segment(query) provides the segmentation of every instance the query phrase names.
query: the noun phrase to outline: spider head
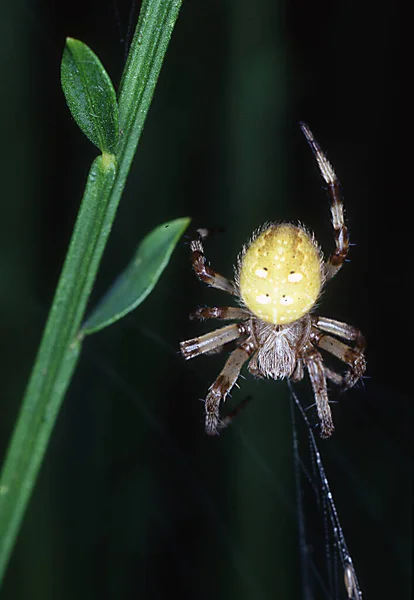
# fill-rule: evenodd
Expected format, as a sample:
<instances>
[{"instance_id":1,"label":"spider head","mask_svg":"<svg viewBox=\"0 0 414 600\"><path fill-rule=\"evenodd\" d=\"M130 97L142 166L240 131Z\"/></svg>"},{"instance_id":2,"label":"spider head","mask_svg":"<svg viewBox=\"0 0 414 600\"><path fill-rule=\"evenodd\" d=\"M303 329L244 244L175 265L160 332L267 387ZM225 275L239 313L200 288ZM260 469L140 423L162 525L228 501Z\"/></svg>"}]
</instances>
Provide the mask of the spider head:
<instances>
[{"instance_id":1,"label":"spider head","mask_svg":"<svg viewBox=\"0 0 414 600\"><path fill-rule=\"evenodd\" d=\"M246 307L260 319L274 325L286 325L298 320L312 309L320 294L324 281L324 274L322 253L315 239L303 227L287 223L271 224L260 230L243 250L239 258L237 278L240 295Z\"/></svg>"}]
</instances>

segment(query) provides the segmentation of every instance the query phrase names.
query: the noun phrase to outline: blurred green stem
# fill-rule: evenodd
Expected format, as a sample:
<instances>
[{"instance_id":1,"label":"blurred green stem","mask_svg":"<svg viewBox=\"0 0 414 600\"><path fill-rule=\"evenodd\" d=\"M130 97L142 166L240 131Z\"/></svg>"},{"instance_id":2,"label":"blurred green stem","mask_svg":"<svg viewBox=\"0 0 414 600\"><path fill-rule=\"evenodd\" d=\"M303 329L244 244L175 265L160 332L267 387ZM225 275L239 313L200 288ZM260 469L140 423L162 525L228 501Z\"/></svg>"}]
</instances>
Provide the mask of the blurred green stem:
<instances>
[{"instance_id":1,"label":"blurred green stem","mask_svg":"<svg viewBox=\"0 0 414 600\"><path fill-rule=\"evenodd\" d=\"M79 330L99 265L115 216L117 208L145 121L168 45L181 5L181 0L144 0L123 76L119 97L120 127L121 136L116 155L105 153L94 161L90 171L84 195L66 258L35 363L4 464L0 484L0 584L3 578L55 421L78 360L82 342Z\"/></svg>"}]
</instances>

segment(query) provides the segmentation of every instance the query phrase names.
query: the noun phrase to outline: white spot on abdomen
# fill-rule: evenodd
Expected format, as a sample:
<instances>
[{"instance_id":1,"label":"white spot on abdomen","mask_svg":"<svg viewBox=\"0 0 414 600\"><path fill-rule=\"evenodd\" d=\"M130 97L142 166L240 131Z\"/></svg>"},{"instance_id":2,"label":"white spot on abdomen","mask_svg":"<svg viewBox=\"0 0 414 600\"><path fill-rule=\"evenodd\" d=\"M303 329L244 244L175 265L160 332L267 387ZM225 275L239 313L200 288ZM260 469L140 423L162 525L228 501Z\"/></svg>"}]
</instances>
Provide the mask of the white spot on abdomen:
<instances>
[{"instance_id":1,"label":"white spot on abdomen","mask_svg":"<svg viewBox=\"0 0 414 600\"><path fill-rule=\"evenodd\" d=\"M259 304L263 304L265 305L270 303L271 302L271 298L269 295L265 294L261 294L261 295L256 296L256 300Z\"/></svg>"},{"instance_id":2,"label":"white spot on abdomen","mask_svg":"<svg viewBox=\"0 0 414 600\"><path fill-rule=\"evenodd\" d=\"M303 276L301 273L293 272L291 273L289 273L287 278L289 282L294 283L300 282L303 278Z\"/></svg>"}]
</instances>

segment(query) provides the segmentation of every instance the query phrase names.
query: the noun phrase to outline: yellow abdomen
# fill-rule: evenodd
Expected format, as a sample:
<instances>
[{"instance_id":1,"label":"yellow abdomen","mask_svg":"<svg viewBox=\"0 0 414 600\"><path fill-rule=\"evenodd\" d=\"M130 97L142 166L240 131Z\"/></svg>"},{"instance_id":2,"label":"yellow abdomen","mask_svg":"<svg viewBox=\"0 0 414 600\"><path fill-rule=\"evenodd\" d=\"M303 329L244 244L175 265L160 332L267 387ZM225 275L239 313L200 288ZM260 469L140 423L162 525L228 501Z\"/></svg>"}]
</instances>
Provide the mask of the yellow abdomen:
<instances>
[{"instance_id":1,"label":"yellow abdomen","mask_svg":"<svg viewBox=\"0 0 414 600\"><path fill-rule=\"evenodd\" d=\"M307 313L314 305L320 293L323 283L323 266L321 252L317 244L308 232L300 226L285 223L271 225L254 239L242 256L239 268L239 291L245 304L258 318L275 325L292 323Z\"/></svg>"}]
</instances>

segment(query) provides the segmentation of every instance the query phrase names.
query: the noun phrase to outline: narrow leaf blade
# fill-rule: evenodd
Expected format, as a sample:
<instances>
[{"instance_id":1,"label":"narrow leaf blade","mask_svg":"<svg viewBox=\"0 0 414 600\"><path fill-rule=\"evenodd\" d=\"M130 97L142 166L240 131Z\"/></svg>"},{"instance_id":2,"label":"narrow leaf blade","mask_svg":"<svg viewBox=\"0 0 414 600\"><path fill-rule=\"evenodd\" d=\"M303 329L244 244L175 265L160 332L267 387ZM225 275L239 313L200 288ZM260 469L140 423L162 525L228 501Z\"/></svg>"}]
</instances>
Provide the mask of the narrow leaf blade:
<instances>
[{"instance_id":1,"label":"narrow leaf blade","mask_svg":"<svg viewBox=\"0 0 414 600\"><path fill-rule=\"evenodd\" d=\"M190 218L180 218L160 225L147 235L139 245L133 258L108 291L82 327L82 332L88 334L98 331L120 319L141 304L154 287L169 261L171 255L177 243L190 222Z\"/></svg>"},{"instance_id":2,"label":"narrow leaf blade","mask_svg":"<svg viewBox=\"0 0 414 600\"><path fill-rule=\"evenodd\" d=\"M119 124L118 109L115 91L110 78L96 54L86 45L78 40L67 38L61 65L61 83L68 106L76 122L85 135L103 152L111 153L115 152L118 139Z\"/></svg>"}]
</instances>

